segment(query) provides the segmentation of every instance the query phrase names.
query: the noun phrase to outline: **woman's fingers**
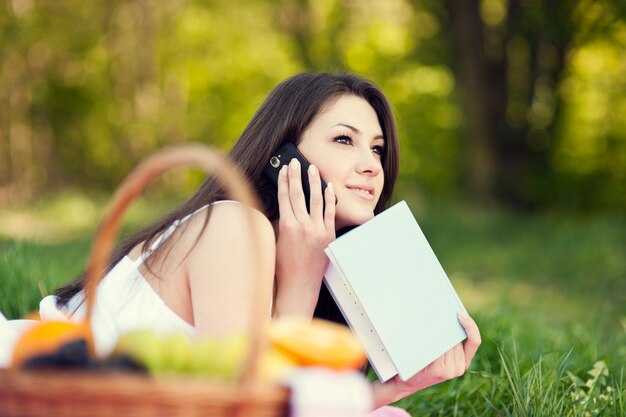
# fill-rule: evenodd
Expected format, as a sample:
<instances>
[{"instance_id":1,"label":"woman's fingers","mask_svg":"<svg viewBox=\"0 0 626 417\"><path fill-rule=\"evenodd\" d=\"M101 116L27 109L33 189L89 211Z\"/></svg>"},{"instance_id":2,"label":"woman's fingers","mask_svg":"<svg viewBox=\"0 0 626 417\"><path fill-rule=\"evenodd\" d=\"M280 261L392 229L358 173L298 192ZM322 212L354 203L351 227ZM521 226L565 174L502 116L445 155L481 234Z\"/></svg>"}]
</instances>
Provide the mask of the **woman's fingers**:
<instances>
[{"instance_id":1,"label":"woman's fingers","mask_svg":"<svg viewBox=\"0 0 626 417\"><path fill-rule=\"evenodd\" d=\"M306 222L309 217L306 207L306 204L303 191L301 175L301 163L295 158L290 161L288 171L289 197L294 215L301 222Z\"/></svg>"},{"instance_id":2,"label":"woman's fingers","mask_svg":"<svg viewBox=\"0 0 626 417\"><path fill-rule=\"evenodd\" d=\"M459 319L465 330L468 336L467 340L465 341L463 345L465 360L465 367L467 370L470 366L472 360L481 343L481 338L479 330L477 325L473 319L468 316L464 314L459 314Z\"/></svg>"},{"instance_id":3,"label":"woman's fingers","mask_svg":"<svg viewBox=\"0 0 626 417\"><path fill-rule=\"evenodd\" d=\"M454 377L453 373L455 368L455 358L453 349L450 349L450 350L446 352L443 356L444 356L444 363L445 367L444 368L442 377L446 379L446 380Z\"/></svg>"},{"instance_id":4,"label":"woman's fingers","mask_svg":"<svg viewBox=\"0 0 626 417\"><path fill-rule=\"evenodd\" d=\"M308 171L310 194L310 215L314 223L320 225L323 221L323 200L321 188L321 181L318 169L315 165L310 165Z\"/></svg>"},{"instance_id":5,"label":"woman's fingers","mask_svg":"<svg viewBox=\"0 0 626 417\"><path fill-rule=\"evenodd\" d=\"M324 201L334 203L336 199L332 185L329 183L322 198L321 179L319 171L315 165L310 165L307 173L310 187L310 214L307 212L301 177L301 163L295 158L286 166L280 170L278 182L278 189L279 211L281 222L290 223L296 222L312 230L317 229L325 229L324 236L331 232L334 238L335 224L335 204L329 203L324 206Z\"/></svg>"},{"instance_id":6,"label":"woman's fingers","mask_svg":"<svg viewBox=\"0 0 626 417\"><path fill-rule=\"evenodd\" d=\"M288 166L283 166L279 172L278 181L278 190L277 194L279 206L279 213L281 221L285 222L295 220L295 216L292 209L289 195L288 170Z\"/></svg>"},{"instance_id":7,"label":"woman's fingers","mask_svg":"<svg viewBox=\"0 0 626 417\"><path fill-rule=\"evenodd\" d=\"M460 342L453 348L455 360L455 376L459 376L463 375L466 369L465 356L463 346Z\"/></svg>"},{"instance_id":8,"label":"woman's fingers","mask_svg":"<svg viewBox=\"0 0 626 417\"><path fill-rule=\"evenodd\" d=\"M328 183L325 192L325 198L324 223L327 232L332 233L333 237L335 236L335 212L336 208L335 203L336 199L332 183Z\"/></svg>"},{"instance_id":9,"label":"woman's fingers","mask_svg":"<svg viewBox=\"0 0 626 417\"><path fill-rule=\"evenodd\" d=\"M443 369L443 376L446 380L457 377L463 374L465 370L465 357L462 343L458 343L452 348L443 355L444 368Z\"/></svg>"}]
</instances>

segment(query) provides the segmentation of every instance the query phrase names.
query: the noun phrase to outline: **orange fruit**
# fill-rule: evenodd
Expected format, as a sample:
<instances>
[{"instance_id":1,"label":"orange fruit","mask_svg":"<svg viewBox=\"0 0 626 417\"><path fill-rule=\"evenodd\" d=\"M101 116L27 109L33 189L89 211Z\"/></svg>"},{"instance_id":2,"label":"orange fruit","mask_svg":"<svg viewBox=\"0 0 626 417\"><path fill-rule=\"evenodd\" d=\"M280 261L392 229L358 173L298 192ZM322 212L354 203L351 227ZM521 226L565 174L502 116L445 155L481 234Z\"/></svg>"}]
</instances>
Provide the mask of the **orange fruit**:
<instances>
[{"instance_id":1,"label":"orange fruit","mask_svg":"<svg viewBox=\"0 0 626 417\"><path fill-rule=\"evenodd\" d=\"M269 380L276 381L283 377L285 377L295 370L299 364L297 360L292 356L276 347L271 347L271 348L264 350L259 363L259 372L262 378Z\"/></svg>"},{"instance_id":2,"label":"orange fruit","mask_svg":"<svg viewBox=\"0 0 626 417\"><path fill-rule=\"evenodd\" d=\"M55 353L61 347L67 343L83 339L87 341L88 346L92 346L89 327L86 323L77 324L68 322L54 321L42 321L25 331L20 337L14 347L12 361L12 367L16 369L22 366L22 364L31 358L42 355Z\"/></svg>"},{"instance_id":3,"label":"orange fruit","mask_svg":"<svg viewBox=\"0 0 626 417\"><path fill-rule=\"evenodd\" d=\"M357 369L361 367L366 359L362 346L348 327L325 320L315 318L311 320L293 317L275 319L270 326L270 339L277 348L287 353L303 365L316 365L329 367L335 369Z\"/></svg>"}]
</instances>

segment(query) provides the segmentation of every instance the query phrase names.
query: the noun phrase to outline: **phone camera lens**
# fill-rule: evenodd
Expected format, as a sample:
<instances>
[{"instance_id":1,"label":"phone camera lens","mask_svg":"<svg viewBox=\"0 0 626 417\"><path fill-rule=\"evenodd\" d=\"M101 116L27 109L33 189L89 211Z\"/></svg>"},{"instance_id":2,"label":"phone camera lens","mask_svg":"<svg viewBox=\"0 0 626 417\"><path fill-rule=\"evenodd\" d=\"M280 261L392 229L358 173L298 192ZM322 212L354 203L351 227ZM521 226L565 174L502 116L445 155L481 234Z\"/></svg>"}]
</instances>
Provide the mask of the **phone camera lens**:
<instances>
[{"instance_id":1,"label":"phone camera lens","mask_svg":"<svg viewBox=\"0 0 626 417\"><path fill-rule=\"evenodd\" d=\"M274 156L270 159L270 163L272 167L277 168L279 167L280 163L280 159L278 157Z\"/></svg>"}]
</instances>

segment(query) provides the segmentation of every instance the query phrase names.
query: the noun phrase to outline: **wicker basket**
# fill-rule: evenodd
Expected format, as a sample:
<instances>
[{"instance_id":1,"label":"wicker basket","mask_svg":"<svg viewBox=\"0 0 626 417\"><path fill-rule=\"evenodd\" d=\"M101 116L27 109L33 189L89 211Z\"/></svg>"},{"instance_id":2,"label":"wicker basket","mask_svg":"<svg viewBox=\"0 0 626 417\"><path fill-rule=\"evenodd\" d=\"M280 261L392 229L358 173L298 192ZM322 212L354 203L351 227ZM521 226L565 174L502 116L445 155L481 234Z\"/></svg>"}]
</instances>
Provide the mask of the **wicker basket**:
<instances>
[{"instance_id":1,"label":"wicker basket","mask_svg":"<svg viewBox=\"0 0 626 417\"><path fill-rule=\"evenodd\" d=\"M76 371L44 372L0 371L0 416L92 416L138 417L149 416L247 416L253 417L287 416L289 393L286 388L260 381L257 371L260 355L267 341L267 297L271 292L272 283L257 280L250 331L251 347L244 369L237 381L221 382L199 377L170 376L166 377L153 377L121 372L96 372ZM227 159L204 145L185 145L164 150L145 160L127 177L116 192L94 239L87 269L86 284L87 322L91 316L97 284L103 276L118 232L123 214L133 200L156 178L171 167L196 166L216 175L222 182L232 198L257 209L258 202L243 176Z\"/></svg>"}]
</instances>

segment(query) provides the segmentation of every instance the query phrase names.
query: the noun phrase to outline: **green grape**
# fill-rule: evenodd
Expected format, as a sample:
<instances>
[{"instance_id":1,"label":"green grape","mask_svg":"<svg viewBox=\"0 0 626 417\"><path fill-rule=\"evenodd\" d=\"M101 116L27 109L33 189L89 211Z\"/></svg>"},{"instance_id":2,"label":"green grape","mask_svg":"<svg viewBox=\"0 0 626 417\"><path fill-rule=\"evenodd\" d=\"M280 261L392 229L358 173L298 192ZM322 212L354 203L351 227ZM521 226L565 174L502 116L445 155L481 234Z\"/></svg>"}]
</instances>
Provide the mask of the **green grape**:
<instances>
[{"instance_id":1,"label":"green grape","mask_svg":"<svg viewBox=\"0 0 626 417\"><path fill-rule=\"evenodd\" d=\"M181 332L177 332L168 336L162 340L163 360L163 364L165 372L178 373L186 373L191 370L193 358L195 351L191 340L187 334Z\"/></svg>"},{"instance_id":2,"label":"green grape","mask_svg":"<svg viewBox=\"0 0 626 417\"><path fill-rule=\"evenodd\" d=\"M121 336L118 340L113 353L114 356L125 355L144 365L150 373L158 373L165 369L164 362L164 356L162 340L155 333L150 330L144 329L129 332Z\"/></svg>"}]
</instances>

